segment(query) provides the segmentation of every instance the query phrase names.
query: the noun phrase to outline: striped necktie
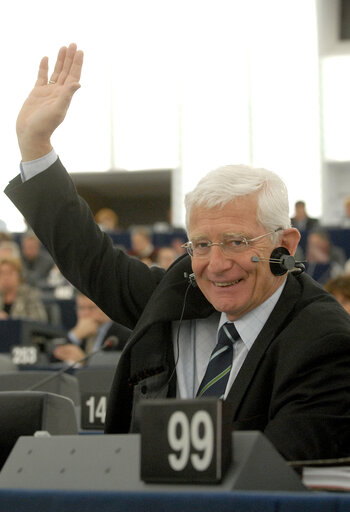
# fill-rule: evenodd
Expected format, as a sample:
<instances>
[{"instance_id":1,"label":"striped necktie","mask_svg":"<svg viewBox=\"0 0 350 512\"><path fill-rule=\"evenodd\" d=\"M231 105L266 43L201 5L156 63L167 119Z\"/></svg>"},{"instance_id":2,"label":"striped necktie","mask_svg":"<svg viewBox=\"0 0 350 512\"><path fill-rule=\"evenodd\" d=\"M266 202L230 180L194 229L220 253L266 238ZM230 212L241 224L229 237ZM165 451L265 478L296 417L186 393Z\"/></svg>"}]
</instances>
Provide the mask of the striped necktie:
<instances>
[{"instance_id":1,"label":"striped necktie","mask_svg":"<svg viewBox=\"0 0 350 512\"><path fill-rule=\"evenodd\" d=\"M229 377L232 365L233 355L233 345L240 337L233 323L226 323L220 328L218 342L211 355L206 372L197 393L197 397L208 396L212 396L223 397Z\"/></svg>"}]
</instances>

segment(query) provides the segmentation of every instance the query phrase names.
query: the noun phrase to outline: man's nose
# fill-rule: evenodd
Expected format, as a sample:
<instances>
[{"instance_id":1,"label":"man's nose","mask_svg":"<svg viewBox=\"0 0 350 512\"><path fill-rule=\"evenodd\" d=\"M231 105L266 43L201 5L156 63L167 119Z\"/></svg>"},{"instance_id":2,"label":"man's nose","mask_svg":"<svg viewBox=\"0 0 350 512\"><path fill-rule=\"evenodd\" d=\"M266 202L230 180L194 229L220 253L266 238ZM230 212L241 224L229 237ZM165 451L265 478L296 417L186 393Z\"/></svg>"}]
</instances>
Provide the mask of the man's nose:
<instances>
[{"instance_id":1,"label":"man's nose","mask_svg":"<svg viewBox=\"0 0 350 512\"><path fill-rule=\"evenodd\" d=\"M231 268L234 262L234 259L225 255L222 249L222 246L218 245L212 245L210 251L208 267L210 267L210 270L217 272L221 272L230 268Z\"/></svg>"}]
</instances>

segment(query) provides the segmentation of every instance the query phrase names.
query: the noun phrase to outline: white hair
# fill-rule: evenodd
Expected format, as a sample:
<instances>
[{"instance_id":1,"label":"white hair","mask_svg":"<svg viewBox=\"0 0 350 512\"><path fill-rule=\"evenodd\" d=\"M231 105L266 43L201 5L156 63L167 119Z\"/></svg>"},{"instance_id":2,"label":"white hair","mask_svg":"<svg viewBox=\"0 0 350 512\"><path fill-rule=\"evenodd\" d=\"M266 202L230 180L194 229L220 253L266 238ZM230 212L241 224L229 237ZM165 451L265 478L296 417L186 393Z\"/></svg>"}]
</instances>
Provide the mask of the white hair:
<instances>
[{"instance_id":1,"label":"white hair","mask_svg":"<svg viewBox=\"0 0 350 512\"><path fill-rule=\"evenodd\" d=\"M281 178L276 174L268 170L261 168L256 168L243 165L227 165L211 171L201 179L195 188L185 196L186 218L186 227L188 232L189 227L191 212L194 207L201 206L208 209L220 206L221 208L238 197L257 193L257 221L269 231L273 231L279 228L288 229L291 225L289 214L289 206L287 189Z\"/></svg>"}]
</instances>

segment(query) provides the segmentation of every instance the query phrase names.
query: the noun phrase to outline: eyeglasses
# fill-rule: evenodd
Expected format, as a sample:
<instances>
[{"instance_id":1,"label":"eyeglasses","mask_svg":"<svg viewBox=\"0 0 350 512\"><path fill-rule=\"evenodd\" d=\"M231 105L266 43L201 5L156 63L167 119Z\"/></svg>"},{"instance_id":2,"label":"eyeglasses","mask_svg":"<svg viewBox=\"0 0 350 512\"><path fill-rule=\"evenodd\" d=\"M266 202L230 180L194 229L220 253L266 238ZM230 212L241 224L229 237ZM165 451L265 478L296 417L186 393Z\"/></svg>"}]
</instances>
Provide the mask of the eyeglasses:
<instances>
[{"instance_id":1,"label":"eyeglasses","mask_svg":"<svg viewBox=\"0 0 350 512\"><path fill-rule=\"evenodd\" d=\"M213 242L203 239L199 239L194 241L190 241L182 245L182 248L186 248L189 255L193 257L208 257L211 252L211 247L216 245L220 247L225 256L231 257L238 253L242 253L248 248L251 243L283 229L284 228L277 228L277 229L251 239L247 239L244 235L225 235L223 242Z\"/></svg>"}]
</instances>

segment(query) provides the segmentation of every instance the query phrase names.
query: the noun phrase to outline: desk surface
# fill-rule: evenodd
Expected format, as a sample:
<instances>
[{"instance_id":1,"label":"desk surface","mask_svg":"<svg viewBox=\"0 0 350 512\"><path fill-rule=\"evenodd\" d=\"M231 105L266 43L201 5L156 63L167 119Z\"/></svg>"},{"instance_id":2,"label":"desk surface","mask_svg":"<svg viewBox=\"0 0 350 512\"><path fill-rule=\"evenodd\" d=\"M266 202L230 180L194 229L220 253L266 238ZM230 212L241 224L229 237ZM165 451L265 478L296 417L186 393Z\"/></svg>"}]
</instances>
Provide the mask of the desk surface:
<instances>
[{"instance_id":1,"label":"desk surface","mask_svg":"<svg viewBox=\"0 0 350 512\"><path fill-rule=\"evenodd\" d=\"M68 491L30 491L1 489L0 494L0 510L8 512L36 512L40 511L51 512L63 511L68 512L126 512L211 512L215 510L223 512L350 512L350 494L326 493L314 493L246 492L234 491L222 493L151 493Z\"/></svg>"}]
</instances>

